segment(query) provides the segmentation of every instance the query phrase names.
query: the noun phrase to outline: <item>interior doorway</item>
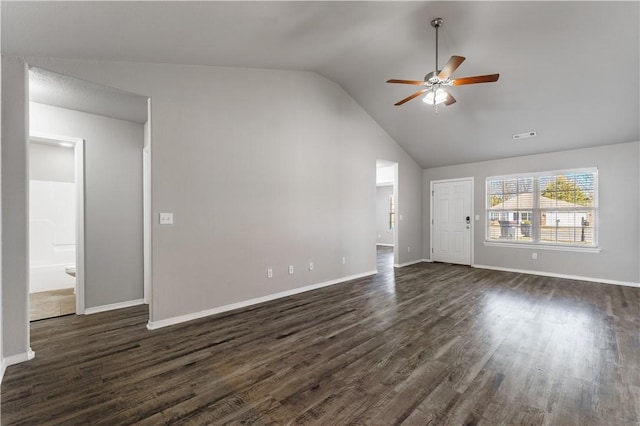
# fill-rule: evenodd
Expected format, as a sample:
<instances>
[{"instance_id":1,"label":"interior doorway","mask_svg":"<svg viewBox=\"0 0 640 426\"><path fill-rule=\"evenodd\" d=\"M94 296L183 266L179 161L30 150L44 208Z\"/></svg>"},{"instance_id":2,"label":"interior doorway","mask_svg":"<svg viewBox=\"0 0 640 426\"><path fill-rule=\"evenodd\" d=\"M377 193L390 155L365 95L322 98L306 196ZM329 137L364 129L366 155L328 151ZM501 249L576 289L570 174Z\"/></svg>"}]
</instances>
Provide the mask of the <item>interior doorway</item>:
<instances>
[{"instance_id":1,"label":"interior doorway","mask_svg":"<svg viewBox=\"0 0 640 426\"><path fill-rule=\"evenodd\" d=\"M376 249L383 250L388 253L393 251L394 264L398 263L396 258L397 254L395 250L397 246L398 225L397 216L397 176L398 164L391 161L378 159L376 163Z\"/></svg>"},{"instance_id":2,"label":"interior doorway","mask_svg":"<svg viewBox=\"0 0 640 426\"><path fill-rule=\"evenodd\" d=\"M78 214L76 242L77 254L75 261L65 258L65 273L71 275L75 264L76 300L75 314L91 314L141 304L148 299L146 292L152 285L146 274L150 269L151 259L146 252L148 245L143 242L145 215L149 215L148 200L143 200L143 191L150 193L149 171L151 162L150 151L151 140L149 98L36 67L29 66L29 125L31 132L42 132L37 137L49 144L75 143L76 157L87 173L81 172L84 180L77 182L79 188L77 206L86 212L86 221ZM27 161L27 171L31 174L34 164Z\"/></svg>"},{"instance_id":3,"label":"interior doorway","mask_svg":"<svg viewBox=\"0 0 640 426\"><path fill-rule=\"evenodd\" d=\"M473 229L473 177L460 179L431 181L431 215L432 219L431 228L431 261L468 265L472 265Z\"/></svg>"},{"instance_id":4,"label":"interior doorway","mask_svg":"<svg viewBox=\"0 0 640 426\"><path fill-rule=\"evenodd\" d=\"M31 321L83 312L84 276L84 192L84 164L83 159L84 143L83 139L38 133L31 133L29 147L29 316Z\"/></svg>"}]
</instances>

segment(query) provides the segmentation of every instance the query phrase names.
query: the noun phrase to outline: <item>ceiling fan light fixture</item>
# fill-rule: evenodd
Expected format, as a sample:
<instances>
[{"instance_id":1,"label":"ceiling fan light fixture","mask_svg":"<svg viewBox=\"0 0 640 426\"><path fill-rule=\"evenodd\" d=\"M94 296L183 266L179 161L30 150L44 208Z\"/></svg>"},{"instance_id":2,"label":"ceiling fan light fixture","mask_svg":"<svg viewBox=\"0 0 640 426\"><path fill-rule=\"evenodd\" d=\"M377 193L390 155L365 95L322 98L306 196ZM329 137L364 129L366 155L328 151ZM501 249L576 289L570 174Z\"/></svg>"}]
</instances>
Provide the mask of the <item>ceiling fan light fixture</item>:
<instances>
[{"instance_id":1,"label":"ceiling fan light fixture","mask_svg":"<svg viewBox=\"0 0 640 426\"><path fill-rule=\"evenodd\" d=\"M415 85L423 87L420 90L395 103L394 106L399 106L420 96L426 92L426 96L422 99L424 103L434 106L443 103L447 106L453 105L456 101L452 94L442 88L442 87L467 85L472 84L494 82L498 80L499 74L484 75L459 78L451 78L452 73L460 66L465 59L465 57L453 55L440 71L438 64L438 29L443 25L443 18L436 18L431 21L431 26L435 28L436 32L435 55L435 70L430 72L425 76L423 81L399 79L388 79L387 83ZM437 108L435 108L436 113L437 115Z\"/></svg>"},{"instance_id":2,"label":"ceiling fan light fixture","mask_svg":"<svg viewBox=\"0 0 640 426\"><path fill-rule=\"evenodd\" d=\"M447 93L443 88L439 88L435 90L430 90L423 99L423 102L430 105L437 105L443 103L447 101Z\"/></svg>"}]
</instances>

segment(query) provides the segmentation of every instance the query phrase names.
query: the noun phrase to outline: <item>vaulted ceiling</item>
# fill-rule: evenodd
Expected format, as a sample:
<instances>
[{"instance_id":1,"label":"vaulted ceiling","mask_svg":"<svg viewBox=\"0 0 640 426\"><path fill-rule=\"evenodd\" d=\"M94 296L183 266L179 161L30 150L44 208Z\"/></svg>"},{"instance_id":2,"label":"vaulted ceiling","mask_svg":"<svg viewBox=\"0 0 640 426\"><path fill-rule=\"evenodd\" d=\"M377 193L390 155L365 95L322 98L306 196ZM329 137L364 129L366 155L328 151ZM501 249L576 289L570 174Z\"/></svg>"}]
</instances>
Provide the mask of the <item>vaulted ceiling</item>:
<instances>
[{"instance_id":1,"label":"vaulted ceiling","mask_svg":"<svg viewBox=\"0 0 640 426\"><path fill-rule=\"evenodd\" d=\"M640 140L640 33L640 11L639 2L337 2L146 2L2 2L2 55L47 56L94 60L134 61L314 71L341 85L391 136L425 168L499 158ZM444 64L452 54L467 57L452 77L500 73L499 82L450 88L458 103L437 110L415 99L398 108L392 104L414 92L417 86L391 85L384 82L390 78L420 80L435 67L435 31L428 23L437 16L445 20L440 32L440 64ZM514 141L511 135L536 130L538 137Z\"/></svg>"}]
</instances>

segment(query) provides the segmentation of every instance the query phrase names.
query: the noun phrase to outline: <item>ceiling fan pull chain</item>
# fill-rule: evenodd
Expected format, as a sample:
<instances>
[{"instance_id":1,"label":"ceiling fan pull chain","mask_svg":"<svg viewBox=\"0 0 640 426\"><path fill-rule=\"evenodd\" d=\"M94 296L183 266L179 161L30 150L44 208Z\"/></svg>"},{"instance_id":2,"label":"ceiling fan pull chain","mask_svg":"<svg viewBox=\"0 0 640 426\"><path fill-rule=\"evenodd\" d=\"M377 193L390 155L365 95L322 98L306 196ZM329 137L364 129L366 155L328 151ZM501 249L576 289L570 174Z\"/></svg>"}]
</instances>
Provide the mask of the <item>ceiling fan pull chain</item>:
<instances>
[{"instance_id":1,"label":"ceiling fan pull chain","mask_svg":"<svg viewBox=\"0 0 640 426\"><path fill-rule=\"evenodd\" d=\"M439 25L437 25L435 26L436 36L436 40L435 59L435 70L434 75L437 75L438 73L438 35Z\"/></svg>"}]
</instances>

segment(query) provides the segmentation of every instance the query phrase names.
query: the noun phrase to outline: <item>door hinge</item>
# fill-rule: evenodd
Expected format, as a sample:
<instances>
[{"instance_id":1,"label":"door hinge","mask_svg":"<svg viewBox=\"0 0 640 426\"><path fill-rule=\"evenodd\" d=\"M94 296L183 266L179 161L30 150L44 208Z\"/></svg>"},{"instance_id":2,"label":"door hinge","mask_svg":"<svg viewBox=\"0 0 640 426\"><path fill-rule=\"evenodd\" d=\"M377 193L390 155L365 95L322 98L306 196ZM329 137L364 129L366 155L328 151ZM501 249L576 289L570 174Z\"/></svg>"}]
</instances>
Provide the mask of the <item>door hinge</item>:
<instances>
[{"instance_id":1,"label":"door hinge","mask_svg":"<svg viewBox=\"0 0 640 426\"><path fill-rule=\"evenodd\" d=\"M433 189L432 192L432 196L435 195L435 191Z\"/></svg>"}]
</instances>

